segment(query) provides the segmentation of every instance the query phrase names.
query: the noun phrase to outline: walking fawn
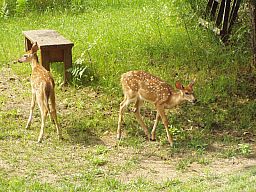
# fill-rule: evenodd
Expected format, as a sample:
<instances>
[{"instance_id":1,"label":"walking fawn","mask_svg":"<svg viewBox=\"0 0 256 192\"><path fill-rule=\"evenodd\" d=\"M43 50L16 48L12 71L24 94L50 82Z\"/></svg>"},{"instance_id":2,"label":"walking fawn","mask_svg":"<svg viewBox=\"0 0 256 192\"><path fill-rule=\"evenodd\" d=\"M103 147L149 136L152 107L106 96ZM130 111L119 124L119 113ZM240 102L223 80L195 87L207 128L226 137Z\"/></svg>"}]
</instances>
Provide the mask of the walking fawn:
<instances>
[{"instance_id":1,"label":"walking fawn","mask_svg":"<svg viewBox=\"0 0 256 192\"><path fill-rule=\"evenodd\" d=\"M35 106L35 100L37 100L38 105L40 109L42 122L41 123L41 128L40 133L38 138L38 142L41 142L43 137L45 122L46 117L48 112L50 113L51 120L53 121L56 127L59 138L62 138L61 131L58 124L57 119L56 108L55 97L54 86L55 86L53 78L49 71L46 70L43 66L39 64L37 54L38 46L36 42L32 46L31 50L30 50L23 55L24 56L17 60L21 63L24 62L31 62L32 72L31 76L32 96L30 115L27 123L26 128L30 127L32 119L33 110ZM49 103L49 99L51 103L51 108L50 110Z\"/></svg>"},{"instance_id":2,"label":"walking fawn","mask_svg":"<svg viewBox=\"0 0 256 192\"><path fill-rule=\"evenodd\" d=\"M124 100L121 102L120 107L118 126L117 133L117 139L121 139L121 126L123 115L125 109L131 102L135 102L135 113L137 120L143 129L148 139L155 140L155 135L156 127L160 117L161 117L163 123L166 130L168 140L171 146L173 145L173 140L169 133L168 128L168 122L167 118L165 114L165 109L170 109L184 101L196 102L193 91L194 80L185 88L180 82L176 82L176 87L179 91L175 92L172 87L162 80L161 79L143 71L130 71L121 75L121 82L124 95ZM151 134L151 139L147 128L141 117L140 112L140 108L145 100L152 103L155 105L157 111L156 118Z\"/></svg>"}]
</instances>

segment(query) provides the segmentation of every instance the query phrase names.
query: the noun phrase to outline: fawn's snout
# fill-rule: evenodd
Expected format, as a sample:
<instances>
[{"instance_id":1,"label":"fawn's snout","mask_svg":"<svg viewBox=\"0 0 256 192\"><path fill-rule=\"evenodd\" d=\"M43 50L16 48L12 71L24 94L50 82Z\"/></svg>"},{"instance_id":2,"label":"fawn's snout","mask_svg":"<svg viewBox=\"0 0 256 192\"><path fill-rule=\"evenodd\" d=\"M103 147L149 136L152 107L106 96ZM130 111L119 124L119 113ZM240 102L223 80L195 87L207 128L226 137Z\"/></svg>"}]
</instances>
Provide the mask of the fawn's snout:
<instances>
[{"instance_id":1,"label":"fawn's snout","mask_svg":"<svg viewBox=\"0 0 256 192\"><path fill-rule=\"evenodd\" d=\"M31 54L24 54L20 59L19 57L18 62L21 63L26 62L30 62L33 55Z\"/></svg>"},{"instance_id":2,"label":"fawn's snout","mask_svg":"<svg viewBox=\"0 0 256 192\"><path fill-rule=\"evenodd\" d=\"M191 94L187 95L187 100L192 103L194 104L198 101L197 100L193 93L189 93Z\"/></svg>"},{"instance_id":3,"label":"fawn's snout","mask_svg":"<svg viewBox=\"0 0 256 192\"><path fill-rule=\"evenodd\" d=\"M197 103L197 99L195 98L191 101L193 104Z\"/></svg>"},{"instance_id":4,"label":"fawn's snout","mask_svg":"<svg viewBox=\"0 0 256 192\"><path fill-rule=\"evenodd\" d=\"M20 63L23 63L25 60L22 58L18 59L19 64Z\"/></svg>"}]
</instances>

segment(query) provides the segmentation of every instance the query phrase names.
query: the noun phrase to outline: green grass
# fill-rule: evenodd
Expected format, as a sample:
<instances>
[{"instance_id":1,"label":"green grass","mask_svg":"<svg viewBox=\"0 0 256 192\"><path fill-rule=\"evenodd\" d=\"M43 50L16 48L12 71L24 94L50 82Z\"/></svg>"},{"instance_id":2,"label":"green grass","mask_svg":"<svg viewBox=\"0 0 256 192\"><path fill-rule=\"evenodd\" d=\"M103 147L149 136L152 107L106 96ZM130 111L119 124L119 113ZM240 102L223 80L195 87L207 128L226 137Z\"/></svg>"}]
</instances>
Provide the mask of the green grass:
<instances>
[{"instance_id":1,"label":"green grass","mask_svg":"<svg viewBox=\"0 0 256 192\"><path fill-rule=\"evenodd\" d=\"M18 14L11 12L7 18L0 18L0 92L0 191L208 191L254 191L256 167L252 166L255 155L255 81L255 70L251 69L250 60L251 58L247 26L236 25L229 46L224 46L214 34L198 25L198 16L187 2L162 0L156 1L147 0L129 1L96 1L74 1L71 7L42 6L38 12L31 8L32 12L20 7ZM75 76L69 87L61 88L63 66L57 63L53 64L51 69L57 85L56 90L58 118L63 131L64 141L58 141L55 128L47 120L45 137L42 144L36 144L40 125L40 113L36 110L31 128L26 131L25 126L28 117L31 93L29 78L31 71L29 64L12 63L24 53L24 38L21 31L34 29L55 29L67 38L74 42L73 53L74 72L85 69L81 77ZM199 102L195 105L185 104L169 114L170 130L174 136L175 144L172 149L168 145L163 125L159 123L156 142L147 142L133 114L126 112L123 130L124 138L116 143L115 134L117 126L119 104L123 98L119 81L121 73L135 69L148 71L164 79L172 85L177 80L187 83L196 77L195 93ZM146 123L151 129L156 112L151 112L153 107L146 104L142 111ZM192 7L201 7L201 4L192 3Z\"/></svg>"},{"instance_id":2,"label":"green grass","mask_svg":"<svg viewBox=\"0 0 256 192\"><path fill-rule=\"evenodd\" d=\"M107 178L97 179L96 177L97 182L91 182L96 180L89 176L80 174L79 177L84 179L84 182L79 184L71 184L63 182L61 186L57 187L52 186L48 184L43 184L36 181L28 181L24 179L16 178L11 179L13 180L3 179L0 180L1 191L63 191L67 190L70 191L110 191L204 191L208 190L213 191L254 191L256 186L255 185L255 167L250 170L245 170L232 175L229 175L225 177L221 176L211 175L206 175L205 177L197 178L197 177L187 182L183 182L179 180L169 180L162 184L157 184L146 181L142 179L135 181L128 185L124 184L119 181L115 179L105 179Z\"/></svg>"}]
</instances>

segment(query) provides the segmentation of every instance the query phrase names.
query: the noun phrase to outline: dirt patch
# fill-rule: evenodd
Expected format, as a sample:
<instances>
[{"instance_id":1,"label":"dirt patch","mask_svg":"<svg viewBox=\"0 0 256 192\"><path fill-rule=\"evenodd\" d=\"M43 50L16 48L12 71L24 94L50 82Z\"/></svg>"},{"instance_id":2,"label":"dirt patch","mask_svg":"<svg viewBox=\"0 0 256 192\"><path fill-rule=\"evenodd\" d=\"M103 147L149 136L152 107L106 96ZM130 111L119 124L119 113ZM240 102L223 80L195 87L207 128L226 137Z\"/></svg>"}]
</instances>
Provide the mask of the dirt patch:
<instances>
[{"instance_id":1,"label":"dirt patch","mask_svg":"<svg viewBox=\"0 0 256 192\"><path fill-rule=\"evenodd\" d=\"M149 160L144 160L140 162L139 166L140 167L135 170L133 170L127 173L122 173L119 177L120 180L125 183L130 182L136 180L140 178L143 178L147 180L152 181L159 183L170 179L177 178L179 173L175 168L175 164L167 164L163 161L159 160L161 161L152 160L148 159Z\"/></svg>"},{"instance_id":2,"label":"dirt patch","mask_svg":"<svg viewBox=\"0 0 256 192\"><path fill-rule=\"evenodd\" d=\"M174 159L172 163L167 163L164 161L147 159L149 160L143 160L139 163L139 167L135 170L130 171L127 173L121 173L118 177L122 182L126 183L130 182L135 181L140 178L143 178L149 181L153 181L157 183L161 183L170 180L178 179L181 181L186 181L194 177L205 177L213 175L218 176L228 174L230 174L254 167L256 166L256 159L236 158L238 159L218 159L214 161L208 166L202 165L195 162L191 164L183 171L177 170L177 159Z\"/></svg>"},{"instance_id":3,"label":"dirt patch","mask_svg":"<svg viewBox=\"0 0 256 192\"><path fill-rule=\"evenodd\" d=\"M2 110L6 111L14 109L17 109L21 111L28 111L30 104L30 96L28 99L28 95L31 89L30 86L29 78L23 79L22 79L18 76L14 74L11 68L2 68L0 71L0 89L2 100L2 102L7 103L8 101L8 104L4 105L2 105Z\"/></svg>"},{"instance_id":4,"label":"dirt patch","mask_svg":"<svg viewBox=\"0 0 256 192\"><path fill-rule=\"evenodd\" d=\"M2 159L0 159L0 168L3 169L10 171L12 170L12 167L9 165L11 164L9 164L5 161Z\"/></svg>"},{"instance_id":5,"label":"dirt patch","mask_svg":"<svg viewBox=\"0 0 256 192\"><path fill-rule=\"evenodd\" d=\"M131 147L118 147L115 137L115 134L108 134L103 136L102 139L105 145L115 150L115 154L109 157L108 161L116 165L122 165L127 164L127 162L135 160L136 162L134 167L130 169L129 168L116 176L121 182L126 183L136 181L140 178L158 183L167 182L165 181L177 179L181 181L186 181L194 177L198 177L219 176L223 175L230 174L252 168L256 166L256 158L252 157L252 158L235 157L226 159L212 156L212 154L206 154L205 158L209 162L205 164L196 162L188 163L184 169L180 170L178 166L181 161L185 160L191 156L191 154L179 154L172 157L165 152L160 152L159 145L153 142L145 142L145 145L142 150L138 149L138 150ZM255 146L253 144L253 155L255 151Z\"/></svg>"}]
</instances>

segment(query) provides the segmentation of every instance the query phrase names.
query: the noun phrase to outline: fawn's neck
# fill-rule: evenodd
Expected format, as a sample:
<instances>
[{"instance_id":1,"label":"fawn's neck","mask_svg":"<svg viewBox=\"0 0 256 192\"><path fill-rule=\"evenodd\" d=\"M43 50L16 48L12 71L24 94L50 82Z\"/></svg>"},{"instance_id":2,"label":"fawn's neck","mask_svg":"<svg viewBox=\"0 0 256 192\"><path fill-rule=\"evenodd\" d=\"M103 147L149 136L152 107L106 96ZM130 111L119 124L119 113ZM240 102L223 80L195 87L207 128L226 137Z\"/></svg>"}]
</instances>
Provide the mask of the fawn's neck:
<instances>
[{"instance_id":1,"label":"fawn's neck","mask_svg":"<svg viewBox=\"0 0 256 192\"><path fill-rule=\"evenodd\" d=\"M33 57L31 61L32 70L37 66L39 65L38 56L37 55L33 55Z\"/></svg>"},{"instance_id":2,"label":"fawn's neck","mask_svg":"<svg viewBox=\"0 0 256 192\"><path fill-rule=\"evenodd\" d=\"M180 91L176 91L178 92L174 92L171 96L169 100L169 106L170 108L174 107L178 105L184 101L182 94Z\"/></svg>"}]
</instances>

